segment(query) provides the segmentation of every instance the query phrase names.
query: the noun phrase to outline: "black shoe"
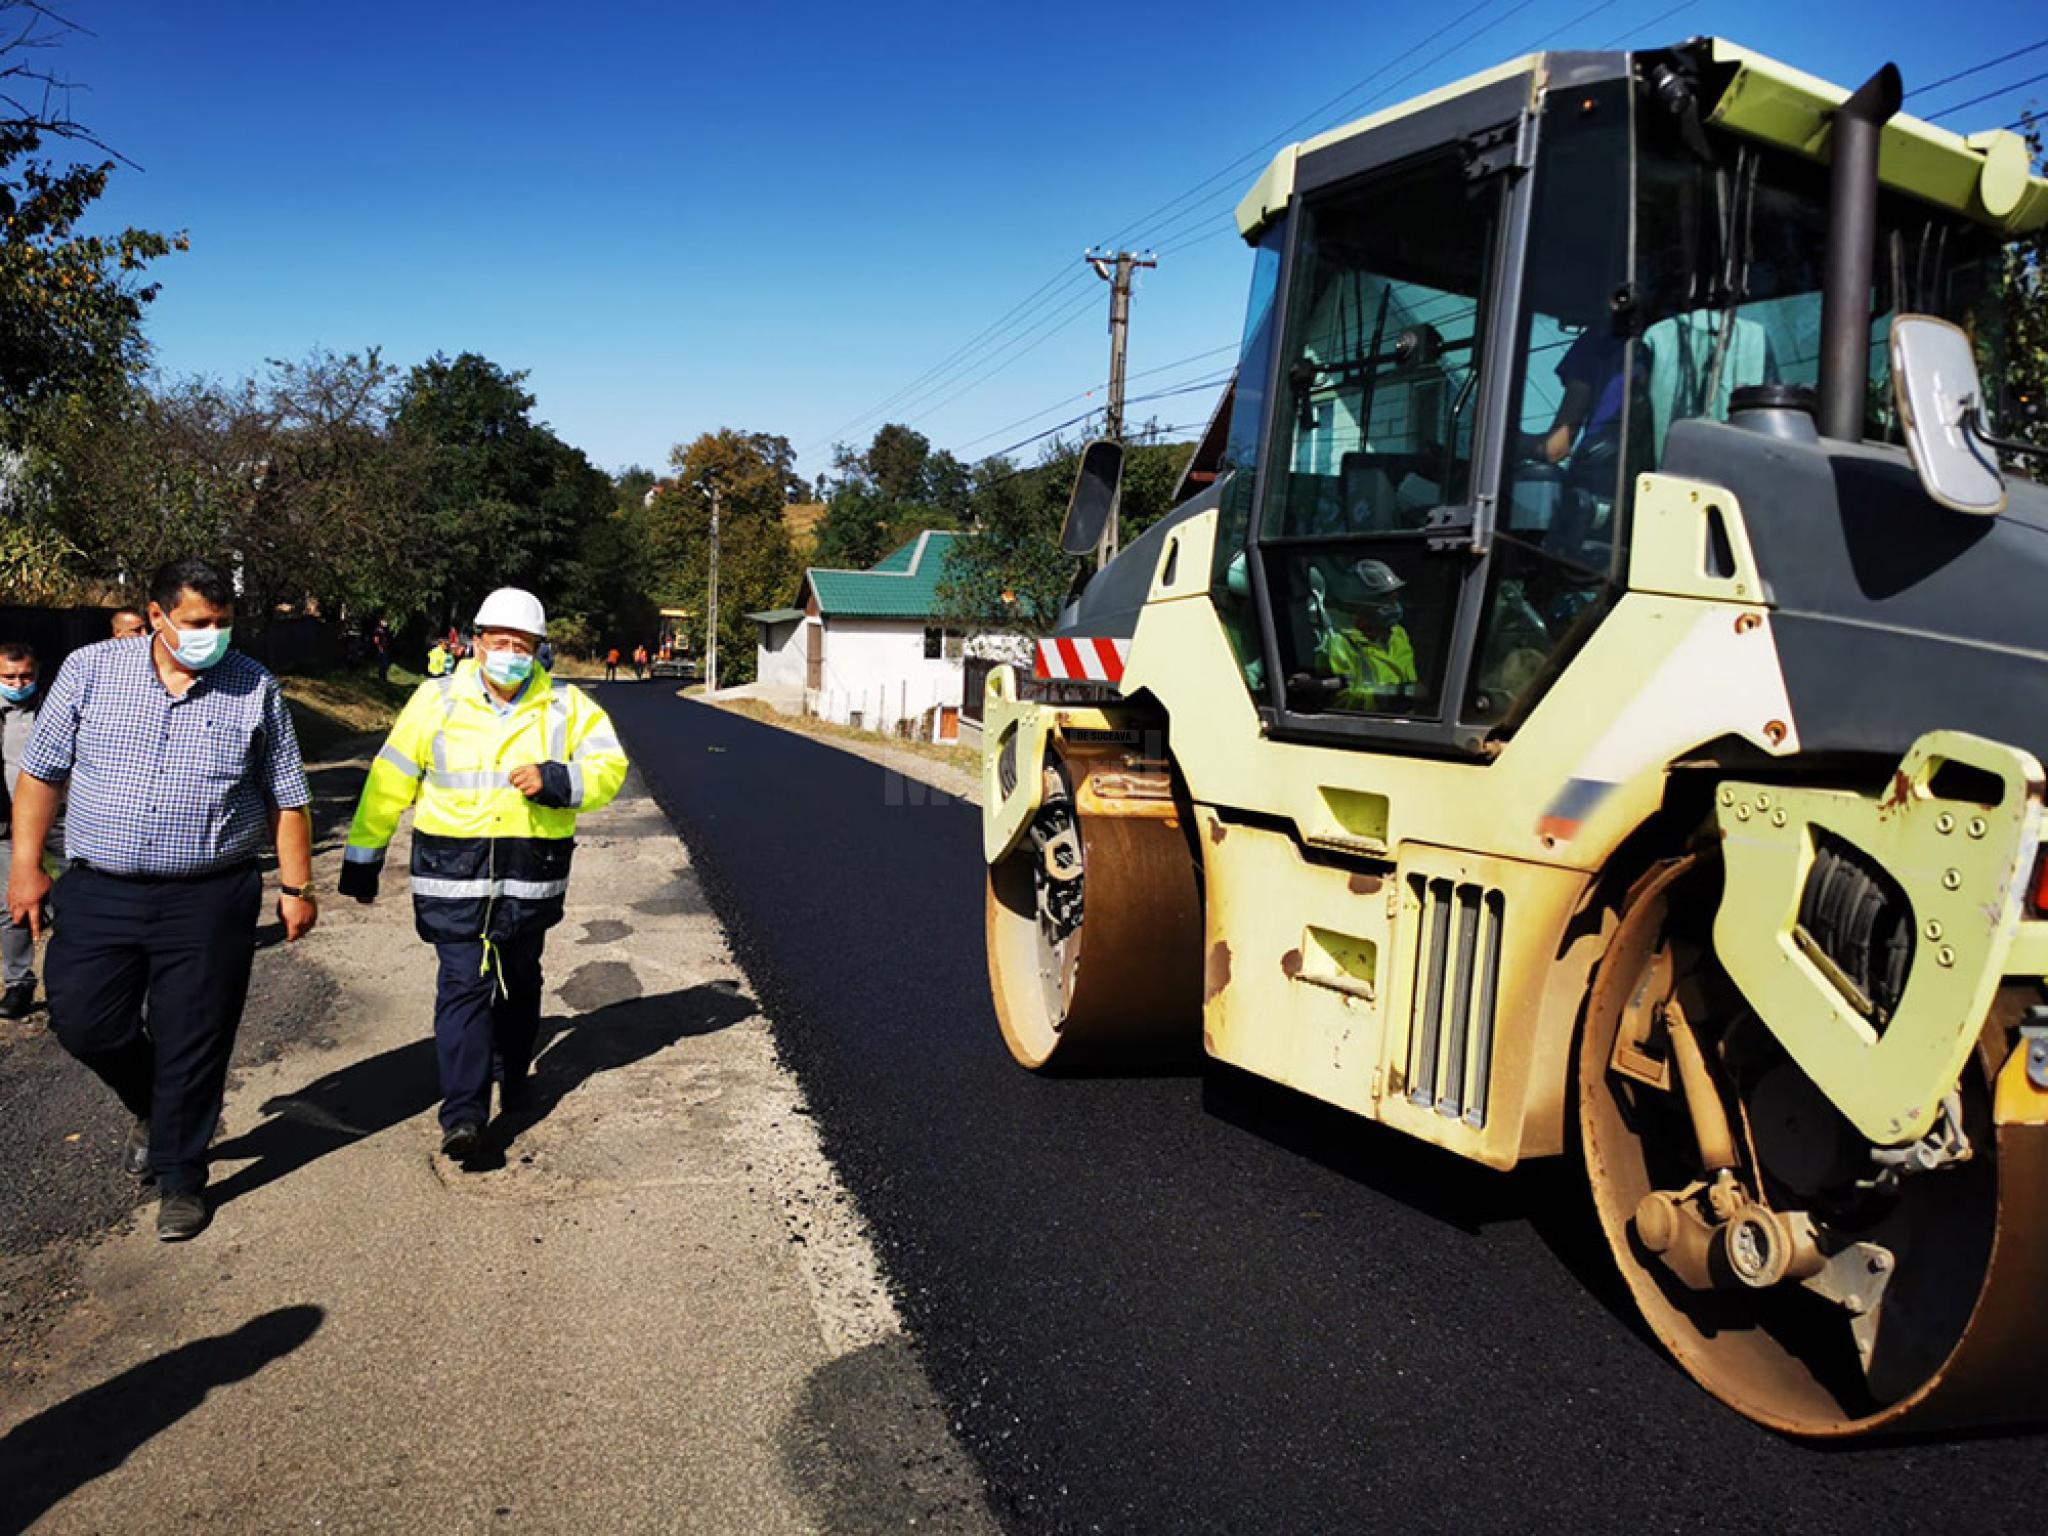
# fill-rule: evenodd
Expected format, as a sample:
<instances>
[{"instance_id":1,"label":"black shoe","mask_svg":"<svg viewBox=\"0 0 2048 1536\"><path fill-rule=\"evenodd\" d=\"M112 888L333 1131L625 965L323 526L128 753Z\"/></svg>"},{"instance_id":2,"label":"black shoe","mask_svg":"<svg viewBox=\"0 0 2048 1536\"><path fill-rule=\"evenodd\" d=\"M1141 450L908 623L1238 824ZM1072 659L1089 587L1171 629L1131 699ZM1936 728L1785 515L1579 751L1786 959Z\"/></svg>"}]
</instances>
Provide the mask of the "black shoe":
<instances>
[{"instance_id":1,"label":"black shoe","mask_svg":"<svg viewBox=\"0 0 2048 1536\"><path fill-rule=\"evenodd\" d=\"M133 1178L148 1180L151 1176L150 1145L150 1127L147 1119L138 1119L130 1128L124 1146L121 1163L123 1171Z\"/></svg>"},{"instance_id":2,"label":"black shoe","mask_svg":"<svg viewBox=\"0 0 2048 1536\"><path fill-rule=\"evenodd\" d=\"M204 1230L211 1218L203 1194L193 1192L165 1193L160 1199L156 1224L159 1240L170 1242L188 1240Z\"/></svg>"},{"instance_id":3,"label":"black shoe","mask_svg":"<svg viewBox=\"0 0 2048 1536\"><path fill-rule=\"evenodd\" d=\"M8 987L0 995L0 1019L17 1020L27 1017L34 1007L35 983L31 979Z\"/></svg>"},{"instance_id":4,"label":"black shoe","mask_svg":"<svg viewBox=\"0 0 2048 1536\"><path fill-rule=\"evenodd\" d=\"M445 1132L441 1148L442 1155L459 1163L472 1161L483 1147L483 1126L473 1122L461 1122Z\"/></svg>"}]
</instances>

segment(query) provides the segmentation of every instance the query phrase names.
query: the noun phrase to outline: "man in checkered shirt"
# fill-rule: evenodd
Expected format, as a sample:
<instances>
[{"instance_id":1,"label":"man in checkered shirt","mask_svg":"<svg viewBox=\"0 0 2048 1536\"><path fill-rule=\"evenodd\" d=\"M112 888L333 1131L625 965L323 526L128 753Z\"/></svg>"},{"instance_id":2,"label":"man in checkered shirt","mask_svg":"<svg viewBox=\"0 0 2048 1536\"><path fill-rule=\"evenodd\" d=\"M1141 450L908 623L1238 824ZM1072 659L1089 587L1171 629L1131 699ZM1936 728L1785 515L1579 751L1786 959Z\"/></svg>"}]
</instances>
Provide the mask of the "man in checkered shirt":
<instances>
[{"instance_id":1,"label":"man in checkered shirt","mask_svg":"<svg viewBox=\"0 0 2048 1536\"><path fill-rule=\"evenodd\" d=\"M285 937L294 941L312 928L310 795L296 738L276 680L252 659L229 649L234 596L225 576L202 560L163 566L150 583L151 635L90 645L67 658L37 717L15 793L8 909L38 932L51 883L40 862L61 791L68 786L65 851L74 866L64 879L46 964L51 1028L65 1048L102 1078L135 1118L123 1165L139 1178L153 1171L160 1191L157 1231L165 1241L189 1238L205 1228L207 1151L249 982L261 896L260 853L276 847Z\"/></svg>"}]
</instances>

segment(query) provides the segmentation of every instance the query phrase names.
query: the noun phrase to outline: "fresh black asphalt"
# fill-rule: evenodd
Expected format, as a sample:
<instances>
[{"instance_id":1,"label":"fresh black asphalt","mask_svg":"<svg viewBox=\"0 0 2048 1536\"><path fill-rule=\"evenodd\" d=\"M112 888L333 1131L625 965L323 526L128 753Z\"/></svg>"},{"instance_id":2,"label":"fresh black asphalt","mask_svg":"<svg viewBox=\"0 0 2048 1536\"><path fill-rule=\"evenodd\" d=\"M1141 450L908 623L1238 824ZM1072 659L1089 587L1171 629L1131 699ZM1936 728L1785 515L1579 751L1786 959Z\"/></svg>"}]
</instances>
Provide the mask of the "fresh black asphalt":
<instances>
[{"instance_id":1,"label":"fresh black asphalt","mask_svg":"<svg viewBox=\"0 0 2048 1536\"><path fill-rule=\"evenodd\" d=\"M2047 1434L1812 1449L1753 1428L1696 1390L1635 1326L1564 1165L1498 1176L1222 1069L1168 1077L1044 1078L1015 1067L1001 1044L986 990L978 813L828 746L676 697L666 685L601 689L629 750L682 834L877 1243L918 1349L1001 1518L1015 1531L1688 1530L2034 1532L2048 1529Z\"/></svg>"}]
</instances>

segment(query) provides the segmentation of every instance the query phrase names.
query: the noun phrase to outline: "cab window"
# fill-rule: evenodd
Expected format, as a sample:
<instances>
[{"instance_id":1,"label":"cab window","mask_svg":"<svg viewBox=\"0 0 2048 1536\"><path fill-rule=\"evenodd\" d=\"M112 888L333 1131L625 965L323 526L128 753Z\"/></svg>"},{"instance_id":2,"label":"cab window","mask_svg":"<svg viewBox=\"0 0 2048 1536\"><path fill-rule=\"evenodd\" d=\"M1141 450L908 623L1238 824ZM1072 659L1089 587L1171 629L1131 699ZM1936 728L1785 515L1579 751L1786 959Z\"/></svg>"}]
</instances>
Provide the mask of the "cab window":
<instances>
[{"instance_id":1,"label":"cab window","mask_svg":"<svg viewBox=\"0 0 2048 1536\"><path fill-rule=\"evenodd\" d=\"M1423 718L1439 717L1464 557L1430 548L1426 532L1436 511L1469 503L1478 378L1500 193L1497 183L1470 178L1456 154L1415 162L1306 204L1291 285L1260 531L1289 708Z\"/></svg>"},{"instance_id":2,"label":"cab window","mask_svg":"<svg viewBox=\"0 0 2048 1536\"><path fill-rule=\"evenodd\" d=\"M1633 471L1641 466L1648 368L1629 302L1629 92L1625 81L1548 94L1541 129L1511 402L1504 482L1464 717L1493 725L1533 702L1543 684L1604 614L1618 591L1618 563Z\"/></svg>"}]
</instances>

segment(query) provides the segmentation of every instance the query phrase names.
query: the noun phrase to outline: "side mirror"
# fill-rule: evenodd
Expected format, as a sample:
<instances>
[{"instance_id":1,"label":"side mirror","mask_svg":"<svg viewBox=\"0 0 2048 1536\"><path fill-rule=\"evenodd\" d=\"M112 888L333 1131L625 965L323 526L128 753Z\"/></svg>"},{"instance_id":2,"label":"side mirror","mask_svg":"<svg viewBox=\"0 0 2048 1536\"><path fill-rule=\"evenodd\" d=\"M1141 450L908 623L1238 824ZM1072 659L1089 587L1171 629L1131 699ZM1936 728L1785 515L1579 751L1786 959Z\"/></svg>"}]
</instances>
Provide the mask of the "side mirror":
<instances>
[{"instance_id":1,"label":"side mirror","mask_svg":"<svg viewBox=\"0 0 2048 1536\"><path fill-rule=\"evenodd\" d=\"M1940 505L1968 514L1995 515L2005 509L2007 494L1997 454L1983 424L1981 384L1969 338L1958 326L1932 316L1901 314L1890 323L1889 346L1894 396L1911 458L1926 493Z\"/></svg>"},{"instance_id":2,"label":"side mirror","mask_svg":"<svg viewBox=\"0 0 2048 1536\"><path fill-rule=\"evenodd\" d=\"M1123 463L1123 447L1110 438L1090 442L1082 452L1061 535L1061 550L1072 556L1087 556L1097 548L1118 501Z\"/></svg>"}]
</instances>

